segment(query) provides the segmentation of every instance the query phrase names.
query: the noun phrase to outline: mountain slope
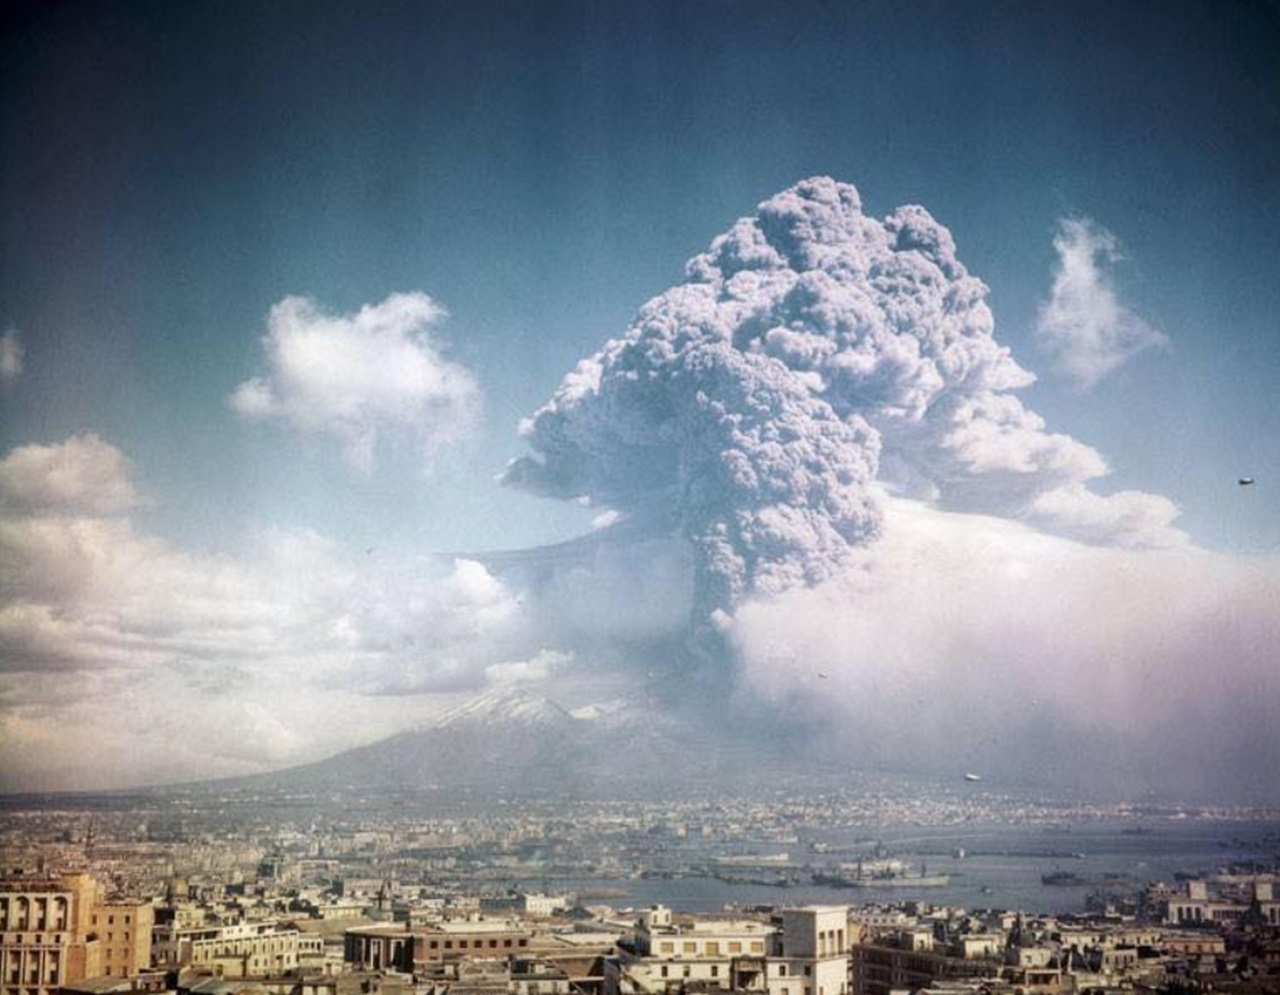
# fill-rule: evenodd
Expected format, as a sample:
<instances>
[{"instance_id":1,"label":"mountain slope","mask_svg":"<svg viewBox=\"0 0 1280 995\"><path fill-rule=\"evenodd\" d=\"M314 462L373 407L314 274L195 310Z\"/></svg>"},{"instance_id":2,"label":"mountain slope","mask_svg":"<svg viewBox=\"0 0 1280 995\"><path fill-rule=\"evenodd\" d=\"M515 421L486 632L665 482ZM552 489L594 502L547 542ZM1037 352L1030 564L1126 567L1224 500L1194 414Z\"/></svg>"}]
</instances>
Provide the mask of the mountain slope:
<instances>
[{"instance_id":1,"label":"mountain slope","mask_svg":"<svg viewBox=\"0 0 1280 995\"><path fill-rule=\"evenodd\" d=\"M743 731L728 730L708 716L702 722L677 717L659 703L644 698L612 700L568 710L540 695L505 688L486 692L442 716L428 726L338 754L325 760L254 779L282 790L456 791L487 792L523 797L669 795L758 783L761 775L792 776L803 768L795 754Z\"/></svg>"}]
</instances>

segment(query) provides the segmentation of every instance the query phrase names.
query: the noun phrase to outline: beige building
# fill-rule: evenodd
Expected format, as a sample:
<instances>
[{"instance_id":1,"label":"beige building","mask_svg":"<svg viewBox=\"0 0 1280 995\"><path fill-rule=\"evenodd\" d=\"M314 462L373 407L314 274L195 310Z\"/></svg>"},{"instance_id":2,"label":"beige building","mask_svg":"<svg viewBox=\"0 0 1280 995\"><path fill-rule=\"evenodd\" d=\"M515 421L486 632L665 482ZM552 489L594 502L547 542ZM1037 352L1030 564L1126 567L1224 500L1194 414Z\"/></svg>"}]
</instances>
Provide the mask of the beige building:
<instances>
[{"instance_id":1,"label":"beige building","mask_svg":"<svg viewBox=\"0 0 1280 995\"><path fill-rule=\"evenodd\" d=\"M677 923L669 909L659 904L643 912L637 923L633 943L634 955L624 954L607 980L605 989L632 995L673 991L695 984L711 987L764 990L765 972L774 926L754 920L683 920Z\"/></svg>"},{"instance_id":2,"label":"beige building","mask_svg":"<svg viewBox=\"0 0 1280 995\"><path fill-rule=\"evenodd\" d=\"M151 968L153 909L149 902L112 901L94 906L91 918L91 930L98 936L101 952L100 973L107 976L131 977Z\"/></svg>"},{"instance_id":3,"label":"beige building","mask_svg":"<svg viewBox=\"0 0 1280 995\"><path fill-rule=\"evenodd\" d=\"M70 874L55 878L17 878L0 881L0 995L49 995L64 984L107 975L127 978L150 968L152 911L149 902L104 901L100 884L88 874Z\"/></svg>"},{"instance_id":4,"label":"beige building","mask_svg":"<svg viewBox=\"0 0 1280 995\"><path fill-rule=\"evenodd\" d=\"M781 928L775 937L775 950L772 962L768 986L771 995L847 995L849 984L849 959L851 944L849 937L848 909L844 906L822 906L791 909L781 911Z\"/></svg>"},{"instance_id":5,"label":"beige building","mask_svg":"<svg viewBox=\"0 0 1280 995\"><path fill-rule=\"evenodd\" d=\"M1185 926L1213 925L1218 923L1235 921L1242 917L1247 910L1245 906L1237 903L1217 901L1209 898L1205 892L1202 882L1188 882L1188 896L1170 898L1165 922Z\"/></svg>"},{"instance_id":6,"label":"beige building","mask_svg":"<svg viewBox=\"0 0 1280 995\"><path fill-rule=\"evenodd\" d=\"M850 940L847 908L843 906L786 909L771 923L749 920L694 919L675 922L669 910L657 905L643 913L636 930L633 955L622 957L607 987L624 995L673 992L693 986L738 991L756 991L773 995L847 995Z\"/></svg>"},{"instance_id":7,"label":"beige building","mask_svg":"<svg viewBox=\"0 0 1280 995\"><path fill-rule=\"evenodd\" d=\"M203 969L217 976L227 978L266 977L282 975L297 968L299 960L299 930L275 921L260 921L219 926L181 927L172 924L155 929L155 955L158 968L169 970L184 968Z\"/></svg>"}]
</instances>

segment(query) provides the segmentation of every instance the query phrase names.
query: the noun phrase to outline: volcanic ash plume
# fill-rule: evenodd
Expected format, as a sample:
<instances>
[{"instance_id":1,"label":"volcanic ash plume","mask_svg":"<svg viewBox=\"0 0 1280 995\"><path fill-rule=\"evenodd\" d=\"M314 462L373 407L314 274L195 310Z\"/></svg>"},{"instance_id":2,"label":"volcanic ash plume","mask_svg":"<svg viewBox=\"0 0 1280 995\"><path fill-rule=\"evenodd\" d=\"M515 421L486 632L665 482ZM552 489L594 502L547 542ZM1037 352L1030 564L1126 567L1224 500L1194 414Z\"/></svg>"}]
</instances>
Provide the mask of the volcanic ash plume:
<instances>
[{"instance_id":1,"label":"volcanic ash plume","mask_svg":"<svg viewBox=\"0 0 1280 995\"><path fill-rule=\"evenodd\" d=\"M648 302L628 329L568 374L551 401L521 427L535 454L511 462L504 482L548 496L588 501L687 538L694 548L698 611L732 610L743 598L818 582L839 570L851 550L876 536L881 518L870 485L878 478L949 507L1008 513L1092 541L1146 544L1176 541L1169 502L1116 495L1149 515L1118 514L1082 483L1107 471L1098 453L1066 436L1046 434L1042 421L1009 392L1034 380L995 340L985 286L958 261L951 234L919 206L900 207L882 221L865 216L855 187L815 177L768 200L688 263L686 281Z\"/></svg>"}]
</instances>

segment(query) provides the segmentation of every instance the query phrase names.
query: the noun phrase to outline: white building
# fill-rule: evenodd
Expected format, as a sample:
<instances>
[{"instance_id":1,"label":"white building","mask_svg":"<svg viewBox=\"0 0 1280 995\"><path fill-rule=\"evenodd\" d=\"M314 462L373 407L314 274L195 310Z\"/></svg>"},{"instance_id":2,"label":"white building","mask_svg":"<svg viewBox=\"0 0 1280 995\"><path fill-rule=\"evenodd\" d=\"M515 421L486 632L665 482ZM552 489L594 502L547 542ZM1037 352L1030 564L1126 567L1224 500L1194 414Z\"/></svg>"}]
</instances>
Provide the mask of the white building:
<instances>
[{"instance_id":1,"label":"white building","mask_svg":"<svg viewBox=\"0 0 1280 995\"><path fill-rule=\"evenodd\" d=\"M846 906L788 909L773 921L698 919L676 923L667 908L658 905L642 914L635 933L633 955L622 955L616 977L605 987L622 995L669 992L691 987L767 993L771 995L847 995L850 941Z\"/></svg>"},{"instance_id":2,"label":"white building","mask_svg":"<svg viewBox=\"0 0 1280 995\"><path fill-rule=\"evenodd\" d=\"M850 945L847 906L826 906L782 910L781 916L781 932L775 936L775 956L771 959L768 988L771 995L848 995Z\"/></svg>"},{"instance_id":3,"label":"white building","mask_svg":"<svg viewBox=\"0 0 1280 995\"><path fill-rule=\"evenodd\" d=\"M157 967L169 970L191 967L208 969L218 976L227 978L262 977L284 974L297 968L299 960L299 930L275 921L262 921L203 927L179 927L172 924L155 927L153 952Z\"/></svg>"},{"instance_id":4,"label":"white building","mask_svg":"<svg viewBox=\"0 0 1280 995\"><path fill-rule=\"evenodd\" d=\"M521 906L524 913L529 916L550 916L571 906L568 895L550 895L539 893L526 893L521 896Z\"/></svg>"}]
</instances>

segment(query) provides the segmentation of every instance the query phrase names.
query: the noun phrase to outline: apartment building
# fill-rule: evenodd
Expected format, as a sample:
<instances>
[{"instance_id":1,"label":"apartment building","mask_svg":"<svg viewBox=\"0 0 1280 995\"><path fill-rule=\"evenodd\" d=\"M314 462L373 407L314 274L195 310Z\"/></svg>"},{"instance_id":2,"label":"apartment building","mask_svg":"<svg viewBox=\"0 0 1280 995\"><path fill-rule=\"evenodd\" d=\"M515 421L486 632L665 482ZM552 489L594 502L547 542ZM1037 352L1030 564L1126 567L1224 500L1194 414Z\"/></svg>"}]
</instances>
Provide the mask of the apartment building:
<instances>
[{"instance_id":1,"label":"apartment building","mask_svg":"<svg viewBox=\"0 0 1280 995\"><path fill-rule=\"evenodd\" d=\"M299 930L276 920L211 926L189 927L167 924L156 929L155 955L157 966L166 970L185 968L202 969L220 977L231 978L261 977L282 975L297 968L299 960Z\"/></svg>"},{"instance_id":2,"label":"apartment building","mask_svg":"<svg viewBox=\"0 0 1280 995\"><path fill-rule=\"evenodd\" d=\"M16 877L0 881L0 995L52 995L61 985L101 976L130 977L150 968L152 912L150 902L104 899L101 885L88 874L70 874L57 877Z\"/></svg>"},{"instance_id":3,"label":"apartment building","mask_svg":"<svg viewBox=\"0 0 1280 995\"><path fill-rule=\"evenodd\" d=\"M841 906L788 909L768 923L754 920L688 919L676 922L667 908L657 905L641 915L629 954L624 951L606 985L606 990L626 995L674 992L692 987L766 993L770 995L848 995L849 933L847 907Z\"/></svg>"}]
</instances>

